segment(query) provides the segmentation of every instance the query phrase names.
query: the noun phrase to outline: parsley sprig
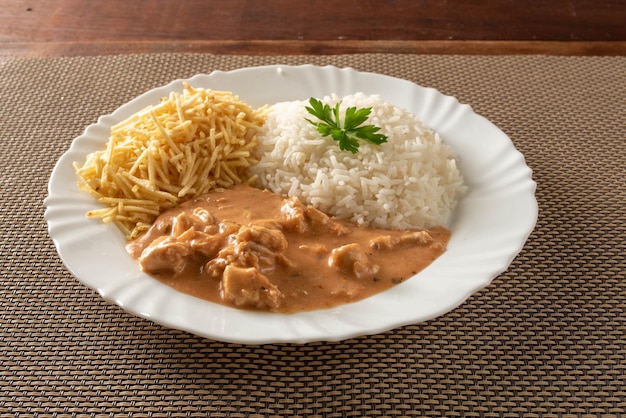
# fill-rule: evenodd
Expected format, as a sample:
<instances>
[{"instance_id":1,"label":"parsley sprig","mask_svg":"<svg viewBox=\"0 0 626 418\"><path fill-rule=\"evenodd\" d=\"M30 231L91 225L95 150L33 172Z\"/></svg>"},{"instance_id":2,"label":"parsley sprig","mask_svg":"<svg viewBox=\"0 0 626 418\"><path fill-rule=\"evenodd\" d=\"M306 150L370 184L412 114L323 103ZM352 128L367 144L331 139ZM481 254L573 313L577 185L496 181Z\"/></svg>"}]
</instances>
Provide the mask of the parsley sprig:
<instances>
[{"instance_id":1,"label":"parsley sprig","mask_svg":"<svg viewBox=\"0 0 626 418\"><path fill-rule=\"evenodd\" d=\"M373 108L364 108L348 107L345 112L342 126L339 108L341 101L332 107L314 98L309 99L310 106L306 106L307 111L321 122L315 122L307 118L308 122L316 126L318 132L324 137L330 135L334 140L338 142L340 149L354 153L358 151L360 140L379 145L383 143L387 142L387 136L382 134L377 133L382 128L372 125L367 125L359 126L366 121Z\"/></svg>"}]
</instances>

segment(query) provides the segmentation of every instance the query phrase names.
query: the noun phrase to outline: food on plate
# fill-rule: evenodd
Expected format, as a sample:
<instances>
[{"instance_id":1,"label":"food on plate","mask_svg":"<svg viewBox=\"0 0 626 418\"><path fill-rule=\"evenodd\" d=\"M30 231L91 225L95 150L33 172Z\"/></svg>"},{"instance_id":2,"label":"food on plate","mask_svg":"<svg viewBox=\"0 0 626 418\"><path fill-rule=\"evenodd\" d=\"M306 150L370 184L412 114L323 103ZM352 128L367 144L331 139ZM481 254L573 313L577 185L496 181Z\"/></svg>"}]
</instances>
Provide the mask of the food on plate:
<instances>
[{"instance_id":1,"label":"food on plate","mask_svg":"<svg viewBox=\"0 0 626 418\"><path fill-rule=\"evenodd\" d=\"M250 174L258 177L257 186L281 194L298 197L302 202L341 219L347 219L359 225L401 229L430 227L445 224L465 188L462 176L457 166L454 151L434 132L416 116L383 100L378 96L359 93L354 95L339 97L335 95L323 98L322 102L333 108L339 102L342 116L348 107L373 108L366 123L382 128L379 132L387 137L385 143L375 144L361 141L357 153L342 151L332 137L323 137L308 120L311 116L307 110L308 102L300 101L277 103L270 107L266 117L266 121L258 135L259 145L256 152L259 162L249 167Z\"/></svg>"},{"instance_id":2,"label":"food on plate","mask_svg":"<svg viewBox=\"0 0 626 418\"><path fill-rule=\"evenodd\" d=\"M176 289L209 300L234 307L287 313L326 308L358 300L387 289L422 270L444 251L450 234L445 227L437 227L426 230L395 230L361 227L348 221L335 219L309 205L303 205L297 197L288 198L246 185L239 185L231 188L214 191L164 212L143 236L127 244L127 251L140 262L141 268Z\"/></svg>"},{"instance_id":3,"label":"food on plate","mask_svg":"<svg viewBox=\"0 0 626 418\"><path fill-rule=\"evenodd\" d=\"M368 297L415 275L445 251L451 232L444 226L465 188L452 149L418 117L373 95L358 94L280 103L253 109L230 93L186 87L182 95L173 93L158 105L142 111L113 127L106 150L90 154L83 166L75 165L81 186L107 207L87 214L117 224L127 235L126 249L144 271L181 291L233 307L288 313L330 307Z\"/></svg>"},{"instance_id":4,"label":"food on plate","mask_svg":"<svg viewBox=\"0 0 626 418\"><path fill-rule=\"evenodd\" d=\"M129 239L139 236L147 229L161 212L191 198L197 197L217 187L228 187L245 181L247 168L256 162L252 154L257 145L256 134L264 122L265 108L254 109L229 92L197 89L185 84L183 93L172 92L157 105L146 108L112 127L106 149L89 154L82 165L75 163L75 168L79 178L79 186L88 192L106 207L87 213L92 217L115 223Z\"/></svg>"}]
</instances>

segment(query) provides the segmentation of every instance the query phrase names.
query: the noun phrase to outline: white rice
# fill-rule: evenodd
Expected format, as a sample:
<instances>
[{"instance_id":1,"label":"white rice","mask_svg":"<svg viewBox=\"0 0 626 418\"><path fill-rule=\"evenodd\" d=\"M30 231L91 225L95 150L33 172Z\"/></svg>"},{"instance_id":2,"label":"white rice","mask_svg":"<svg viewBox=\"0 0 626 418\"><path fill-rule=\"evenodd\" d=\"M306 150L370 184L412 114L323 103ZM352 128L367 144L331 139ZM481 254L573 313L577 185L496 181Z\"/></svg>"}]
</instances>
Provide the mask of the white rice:
<instances>
[{"instance_id":1,"label":"white rice","mask_svg":"<svg viewBox=\"0 0 626 418\"><path fill-rule=\"evenodd\" d=\"M263 129L258 136L260 144L258 151L259 163L252 167L250 175L259 175L259 185L276 193L295 196L325 212L361 225L399 229L428 228L445 224L459 197L465 189L462 176L457 167L454 151L441 141L440 137L422 122L418 117L379 98L359 93L351 96L339 97L335 95L321 99L332 106L341 100L341 116L349 106L372 107L373 111L366 123L382 127L380 132L388 136L388 142L379 146L360 141L357 154L340 150L336 141L329 137L323 138L305 118L316 119L305 110L308 101L285 102L272 105Z\"/></svg>"}]
</instances>

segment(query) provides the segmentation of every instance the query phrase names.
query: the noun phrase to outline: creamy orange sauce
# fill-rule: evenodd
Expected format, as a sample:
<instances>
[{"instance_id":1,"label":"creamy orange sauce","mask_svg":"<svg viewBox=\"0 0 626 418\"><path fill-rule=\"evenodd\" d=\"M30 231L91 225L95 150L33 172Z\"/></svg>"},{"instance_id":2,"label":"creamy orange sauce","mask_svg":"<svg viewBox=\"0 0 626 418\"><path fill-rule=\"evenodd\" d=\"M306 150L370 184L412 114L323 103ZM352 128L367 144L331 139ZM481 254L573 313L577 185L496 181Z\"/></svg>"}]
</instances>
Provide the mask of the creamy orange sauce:
<instances>
[{"instance_id":1,"label":"creamy orange sauce","mask_svg":"<svg viewBox=\"0 0 626 418\"><path fill-rule=\"evenodd\" d=\"M418 273L445 251L451 233L443 227L421 230L402 231L360 227L328 216L294 198L288 199L269 192L243 185L214 192L185 203L162 214L147 233L127 246L128 253L138 260L144 270L175 289L204 299L234 307L288 313L327 308L359 300L383 291Z\"/></svg>"}]
</instances>

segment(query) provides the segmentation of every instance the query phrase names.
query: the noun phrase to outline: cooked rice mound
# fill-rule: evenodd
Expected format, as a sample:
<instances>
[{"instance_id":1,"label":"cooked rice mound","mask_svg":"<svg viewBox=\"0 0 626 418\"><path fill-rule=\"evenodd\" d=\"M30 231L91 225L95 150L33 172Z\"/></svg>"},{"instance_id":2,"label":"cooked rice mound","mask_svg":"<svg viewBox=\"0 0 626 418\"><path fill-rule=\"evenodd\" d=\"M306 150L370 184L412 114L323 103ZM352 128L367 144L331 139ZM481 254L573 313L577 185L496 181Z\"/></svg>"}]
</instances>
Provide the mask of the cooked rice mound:
<instances>
[{"instance_id":1,"label":"cooked rice mound","mask_svg":"<svg viewBox=\"0 0 626 418\"><path fill-rule=\"evenodd\" d=\"M259 162L250 168L250 176L258 175L258 185L274 192L297 197L325 212L364 226L400 229L425 228L445 225L465 187L455 159L454 151L434 132L416 116L379 98L359 93L351 96L339 97L334 95L321 99L332 107L341 100L341 116L347 107L373 107L367 123L382 127L380 132L388 136L388 141L380 146L361 142L357 154L340 150L337 143L330 137L322 138L315 128L306 118L314 119L306 110L309 101L282 102L271 106L264 125L258 135L259 145L256 152Z\"/></svg>"}]
</instances>

